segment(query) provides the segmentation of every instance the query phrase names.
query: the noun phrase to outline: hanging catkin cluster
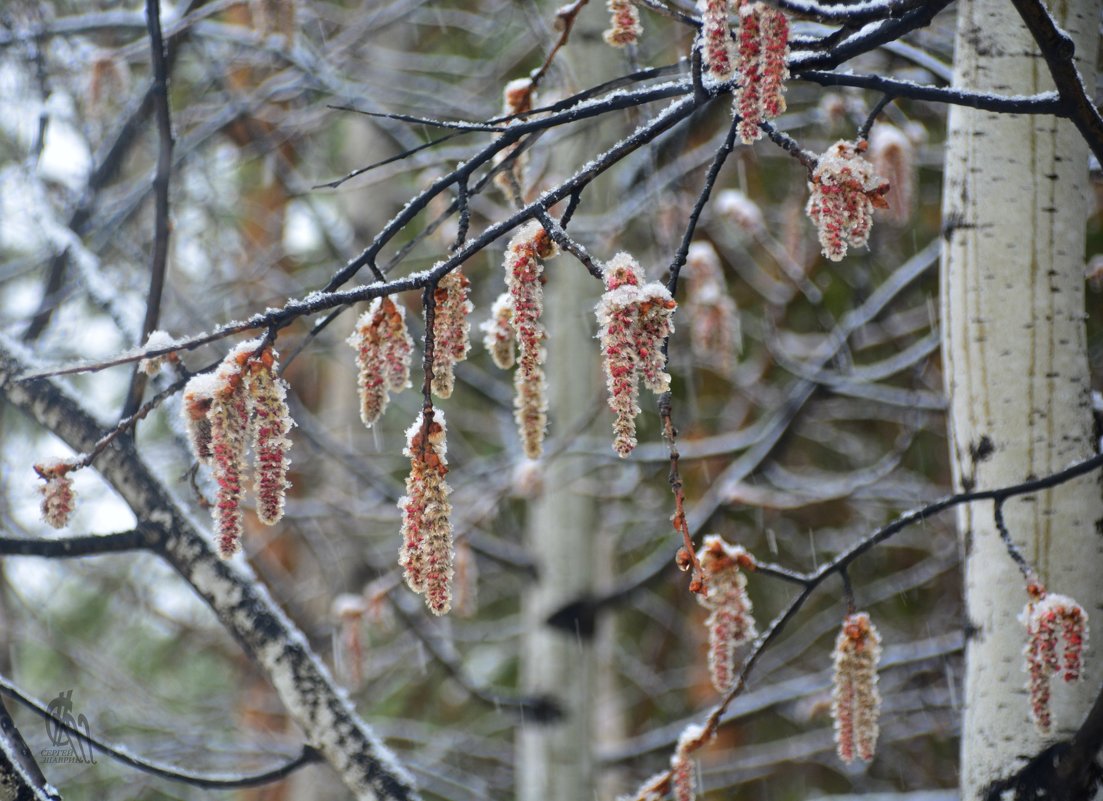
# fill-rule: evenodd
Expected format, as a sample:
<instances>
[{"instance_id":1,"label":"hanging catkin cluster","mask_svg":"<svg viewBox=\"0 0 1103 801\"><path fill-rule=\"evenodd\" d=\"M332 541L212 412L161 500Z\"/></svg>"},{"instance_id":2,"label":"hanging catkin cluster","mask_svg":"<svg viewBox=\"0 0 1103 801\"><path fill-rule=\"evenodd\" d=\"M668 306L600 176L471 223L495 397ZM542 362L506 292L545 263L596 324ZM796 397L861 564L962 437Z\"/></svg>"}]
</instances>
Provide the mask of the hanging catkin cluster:
<instances>
[{"instance_id":1,"label":"hanging catkin cluster","mask_svg":"<svg viewBox=\"0 0 1103 801\"><path fill-rule=\"evenodd\" d=\"M691 348L694 355L702 362L713 366L723 374L730 374L734 366L736 357L742 350L741 326L738 309L732 297L728 294L719 258L714 247L709 242L694 242L688 250L686 266L688 275L687 314L690 321Z\"/></svg>"},{"instance_id":2,"label":"hanging catkin cluster","mask_svg":"<svg viewBox=\"0 0 1103 801\"><path fill-rule=\"evenodd\" d=\"M43 520L55 529L60 529L66 526L74 509L75 497L70 473L73 469L73 464L60 460L54 460L35 464L34 470L46 483L39 488L42 495L41 511Z\"/></svg>"},{"instance_id":3,"label":"hanging catkin cluster","mask_svg":"<svg viewBox=\"0 0 1103 801\"><path fill-rule=\"evenodd\" d=\"M739 81L734 100L735 112L741 117L736 131L744 144L750 144L764 135L759 123L779 116L785 111L784 82L789 76L787 65L789 28L787 19L783 13L761 2L743 3L739 9L740 17L736 66L739 72Z\"/></svg>"},{"instance_id":4,"label":"hanging catkin cluster","mask_svg":"<svg viewBox=\"0 0 1103 801\"><path fill-rule=\"evenodd\" d=\"M407 445L403 453L411 459L411 469L406 481L406 495L399 499L398 505L402 513L401 531L403 540L399 561L404 570L405 581L412 590L425 595L427 605L434 614L443 615L451 609L451 583L453 575L453 532L450 520L451 506L448 497L451 491L445 480L447 472L445 420L442 411L431 409L422 412L406 433Z\"/></svg>"},{"instance_id":5,"label":"hanging catkin cluster","mask_svg":"<svg viewBox=\"0 0 1103 801\"><path fill-rule=\"evenodd\" d=\"M404 307L395 303L390 297L375 298L366 312L361 315L352 334L347 341L356 351L360 413L364 425L370 428L385 411L391 392L398 392L409 386L410 362L413 350L413 342L407 330Z\"/></svg>"},{"instance_id":6,"label":"hanging catkin cluster","mask_svg":"<svg viewBox=\"0 0 1103 801\"><path fill-rule=\"evenodd\" d=\"M1039 732L1045 734L1051 732L1054 722L1050 706L1052 677L1059 675L1066 683L1082 679L1083 652L1088 636L1087 612L1068 596L1046 593L1038 584L1031 584L1028 590L1032 596L1020 618L1027 628L1027 643L1025 649L1031 716ZM1064 639L1064 652L1058 657L1058 639Z\"/></svg>"},{"instance_id":7,"label":"hanging catkin cluster","mask_svg":"<svg viewBox=\"0 0 1103 801\"><path fill-rule=\"evenodd\" d=\"M877 667L881 653L881 639L868 614L863 612L848 615L836 640L834 652L834 687L832 697L832 713L837 751L840 758L848 763L857 758L866 761L872 760L879 731L878 722L881 700L877 687Z\"/></svg>"},{"instance_id":8,"label":"hanging catkin cluster","mask_svg":"<svg viewBox=\"0 0 1103 801\"><path fill-rule=\"evenodd\" d=\"M610 46L620 48L636 44L643 31L638 10L630 0L607 0L607 7L610 13L610 28L603 32L603 39Z\"/></svg>"},{"instance_id":9,"label":"hanging catkin cluster","mask_svg":"<svg viewBox=\"0 0 1103 801\"><path fill-rule=\"evenodd\" d=\"M697 556L706 577L706 593L696 595L699 603L711 611L706 621L708 631L708 665L713 686L721 693L726 693L735 682L735 651L737 647L752 640L757 634L752 605L746 590L747 581L744 571L754 567L754 560L742 547L729 544L719 535L707 535Z\"/></svg>"},{"instance_id":10,"label":"hanging catkin cluster","mask_svg":"<svg viewBox=\"0 0 1103 801\"><path fill-rule=\"evenodd\" d=\"M509 243L504 262L508 299L495 304L495 316L489 324L495 327L496 345L500 329L499 316L508 317L519 354L514 378L515 390L515 416L525 455L534 460L542 455L547 416L546 381L542 365L545 357L544 342L546 334L542 320L543 304L543 261L556 255L559 251L545 230L537 222L530 222L518 230ZM500 366L512 360L504 355L507 350L512 357L512 343L507 335L501 334L502 362L494 355L495 362Z\"/></svg>"},{"instance_id":11,"label":"hanging catkin cluster","mask_svg":"<svg viewBox=\"0 0 1103 801\"><path fill-rule=\"evenodd\" d=\"M470 281L458 268L441 278L434 292L435 309L433 331L433 376L431 386L432 393L441 398L450 398L454 389L454 364L465 359L470 348L469 334L470 330L469 316L474 307L468 297Z\"/></svg>"},{"instance_id":12,"label":"hanging catkin cluster","mask_svg":"<svg viewBox=\"0 0 1103 801\"><path fill-rule=\"evenodd\" d=\"M247 450L251 445L255 458L255 486L258 519L269 526L277 523L283 516L289 461L287 454L291 444L287 434L292 424L286 401L286 385L278 375L277 354L268 344L262 348L261 340L248 340L229 353L215 372L192 377L185 388L183 410L194 453L199 461L210 466L217 486L217 496L213 511L219 554L227 559L239 550L243 527L242 499Z\"/></svg>"},{"instance_id":13,"label":"hanging catkin cluster","mask_svg":"<svg viewBox=\"0 0 1103 801\"><path fill-rule=\"evenodd\" d=\"M845 257L849 246L859 247L866 244L872 225L874 207L886 207L885 196L889 188L888 183L877 177L872 164L863 157L866 146L865 140L857 144L840 139L820 157L809 184L810 196L806 212L817 227L823 254L830 260L839 261Z\"/></svg>"},{"instance_id":14,"label":"hanging catkin cluster","mask_svg":"<svg viewBox=\"0 0 1103 801\"><path fill-rule=\"evenodd\" d=\"M642 380L645 386L659 395L669 389L670 377L666 371L662 347L663 341L673 333L673 314L676 304L667 289L656 281L642 286L643 273L635 259L627 253L619 253L605 266L604 279L606 290L596 308L603 362L609 395L609 406L615 414L613 448L623 459L633 450L637 442L635 420L640 411L638 400L638 384Z\"/></svg>"}]
</instances>

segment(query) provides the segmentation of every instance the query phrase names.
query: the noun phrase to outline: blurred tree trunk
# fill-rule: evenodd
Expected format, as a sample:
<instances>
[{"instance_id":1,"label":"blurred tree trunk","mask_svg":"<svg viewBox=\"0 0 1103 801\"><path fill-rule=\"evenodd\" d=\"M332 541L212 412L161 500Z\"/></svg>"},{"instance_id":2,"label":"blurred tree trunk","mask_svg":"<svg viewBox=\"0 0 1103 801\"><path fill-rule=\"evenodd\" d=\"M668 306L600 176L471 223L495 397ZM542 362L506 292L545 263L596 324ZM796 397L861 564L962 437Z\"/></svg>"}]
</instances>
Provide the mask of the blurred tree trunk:
<instances>
[{"instance_id":1,"label":"blurred tree trunk","mask_svg":"<svg viewBox=\"0 0 1103 801\"><path fill-rule=\"evenodd\" d=\"M956 489L986 489L1052 473L1094 452L1084 316L1084 261L1088 150L1071 123L1049 117L1002 115L954 106L950 112L943 208L946 242L942 262L942 309L944 366L951 409L951 455ZM960 507L959 526L965 557L967 637L961 785L963 801L982 799L993 780L1008 776L1049 743L1030 722L1024 665L1025 628L1018 619L1026 603L1025 584L999 538L990 503ZM1050 592L1073 596L1098 622L1103 604L1100 477L1094 474L1056 490L1009 502L1005 510L1009 531ZM958 6L955 86L1009 95L1030 94L1054 88L1033 40L1011 5L1003 0L967 0ZM1054 684L1055 740L1079 727L1098 690L1102 661L1097 648L1084 672L1090 679L1076 685ZM1075 39L1081 71L1093 77L1100 5L1096 0L1072 0L1051 6L1057 22Z\"/></svg>"}]
</instances>

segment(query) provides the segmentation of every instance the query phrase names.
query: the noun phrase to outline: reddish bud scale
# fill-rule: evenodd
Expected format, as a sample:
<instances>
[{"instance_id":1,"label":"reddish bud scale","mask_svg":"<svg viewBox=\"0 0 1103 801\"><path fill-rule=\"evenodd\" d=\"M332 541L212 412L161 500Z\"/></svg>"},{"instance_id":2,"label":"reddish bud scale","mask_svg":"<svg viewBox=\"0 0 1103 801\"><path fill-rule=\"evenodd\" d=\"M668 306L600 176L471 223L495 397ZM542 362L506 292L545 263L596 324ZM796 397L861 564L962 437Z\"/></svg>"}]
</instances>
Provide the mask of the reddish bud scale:
<instances>
[{"instance_id":1,"label":"reddish bud scale","mask_svg":"<svg viewBox=\"0 0 1103 801\"><path fill-rule=\"evenodd\" d=\"M433 378L430 390L441 399L450 397L454 389L454 364L465 359L470 348L470 324L468 318L474 307L468 298L470 281L457 269L441 278L434 292L435 310L434 317Z\"/></svg>"},{"instance_id":2,"label":"reddish bud scale","mask_svg":"<svg viewBox=\"0 0 1103 801\"><path fill-rule=\"evenodd\" d=\"M873 167L862 155L863 146L841 140L833 145L820 157L809 184L810 196L806 211L812 221L817 225L822 252L829 260L838 261L845 257L849 245L858 247L866 244L871 229L873 208L885 205L884 195L888 190L888 184L876 176Z\"/></svg>"},{"instance_id":3,"label":"reddish bud scale","mask_svg":"<svg viewBox=\"0 0 1103 801\"><path fill-rule=\"evenodd\" d=\"M402 544L399 561L408 585L413 591L424 594L430 611L438 615L446 614L451 607L454 551L452 526L450 521L451 507L448 497L451 491L444 477L447 473L445 420L441 411L435 409L428 421L422 412L407 432L407 446L403 453L411 459L411 469L406 482L406 495L399 500L398 505L402 512Z\"/></svg>"},{"instance_id":4,"label":"reddish bud scale","mask_svg":"<svg viewBox=\"0 0 1103 801\"><path fill-rule=\"evenodd\" d=\"M596 308L603 363L609 396L609 407L615 413L613 449L623 458L637 445L635 419L639 415L638 386L640 379L652 392L661 393L668 389L670 379L662 352L662 343L673 331L672 315L676 305L666 288L656 282L641 286L642 272L635 260L627 253L618 253L606 266L604 273L606 291Z\"/></svg>"},{"instance_id":5,"label":"reddish bud scale","mask_svg":"<svg viewBox=\"0 0 1103 801\"><path fill-rule=\"evenodd\" d=\"M39 489L42 495L41 511L44 522L56 529L64 528L68 523L75 506L75 493L72 486L72 479L70 474L74 465L59 461L34 465L34 468L39 477L46 482Z\"/></svg>"},{"instance_id":6,"label":"reddish bud scale","mask_svg":"<svg viewBox=\"0 0 1103 801\"><path fill-rule=\"evenodd\" d=\"M409 386L410 362L413 350L413 343L406 325L404 308L387 297L375 299L358 321L354 331L347 341L356 351L361 419L369 429L385 411L391 392L397 392Z\"/></svg>"},{"instance_id":7,"label":"reddish bud scale","mask_svg":"<svg viewBox=\"0 0 1103 801\"><path fill-rule=\"evenodd\" d=\"M835 643L834 656L834 688L832 696L832 712L838 756L847 763L857 759L869 761L873 758L879 730L878 723L881 699L877 689L877 667L881 653L881 639L868 614L863 612L847 616Z\"/></svg>"},{"instance_id":8,"label":"reddish bud scale","mask_svg":"<svg viewBox=\"0 0 1103 801\"><path fill-rule=\"evenodd\" d=\"M491 317L481 325L484 335L484 345L496 366L503 370L512 368L515 364L517 340L512 321L513 315L512 297L507 293L503 293L495 301L491 310Z\"/></svg>"},{"instance_id":9,"label":"reddish bud scale","mask_svg":"<svg viewBox=\"0 0 1103 801\"><path fill-rule=\"evenodd\" d=\"M613 47L620 48L636 44L643 31L638 10L630 0L608 0L607 7L610 13L610 28L604 31L603 36L604 42Z\"/></svg>"},{"instance_id":10,"label":"reddish bud scale","mask_svg":"<svg viewBox=\"0 0 1103 801\"><path fill-rule=\"evenodd\" d=\"M701 35L702 53L707 79L717 83L722 83L730 79L733 69L732 57L733 43L729 23L729 0L698 0L697 7L701 15Z\"/></svg>"},{"instance_id":11,"label":"reddish bud scale","mask_svg":"<svg viewBox=\"0 0 1103 801\"><path fill-rule=\"evenodd\" d=\"M1064 595L1048 594L1038 585L1032 585L1031 598L1020 618L1027 628L1027 642L1024 652L1026 657L1027 687L1030 699L1031 716L1039 732L1046 734L1052 730L1054 722L1050 705L1052 676L1059 675L1066 683L1082 679L1083 652L1088 636L1087 614L1081 606L1072 599ZM1059 639L1064 641L1064 652L1058 656Z\"/></svg>"}]
</instances>

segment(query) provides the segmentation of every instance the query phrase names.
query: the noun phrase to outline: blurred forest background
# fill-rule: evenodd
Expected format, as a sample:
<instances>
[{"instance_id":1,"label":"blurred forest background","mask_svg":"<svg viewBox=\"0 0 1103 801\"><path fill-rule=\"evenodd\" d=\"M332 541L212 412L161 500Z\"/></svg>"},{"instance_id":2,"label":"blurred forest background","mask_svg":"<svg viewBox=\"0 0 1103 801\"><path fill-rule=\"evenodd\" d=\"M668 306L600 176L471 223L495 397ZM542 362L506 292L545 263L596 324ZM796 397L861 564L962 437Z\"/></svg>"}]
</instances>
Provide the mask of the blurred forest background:
<instances>
[{"instance_id":1,"label":"blurred forest background","mask_svg":"<svg viewBox=\"0 0 1103 801\"><path fill-rule=\"evenodd\" d=\"M666 766L680 731L718 699L707 675L703 609L674 565L668 456L653 395L643 393L638 449L625 461L612 452L593 309L601 288L569 254L546 267L552 409L544 458L525 460L514 429L510 376L494 367L476 332L502 288L503 239L470 260L473 346L446 401L458 560L456 611L434 618L403 585L396 565L406 430L420 411L419 373L371 431L358 420L355 355L346 343L359 307L308 337L316 318L302 318L278 334L295 426L288 516L272 529L248 519L245 549L252 567L350 694L360 712L411 770L428 799L508 799L524 780L526 739L554 726L555 708L591 723L595 798L612 799ZM692 327L711 301L694 296L692 259L669 353L688 517L694 534L718 532L762 559L806 572L906 510L947 493L950 482L939 346L937 273L945 107L899 99L873 130L903 151L892 208L878 213L869 244L838 264L824 259L805 214L807 171L768 140L732 152L696 230L694 259L716 258L738 313L740 351L716 351L693 341ZM261 2L163 2L174 135L170 248L159 327L178 337L199 333L319 290L416 193L494 136L333 108L478 122L501 114L503 86L540 66L557 37L554 1L420 0ZM145 14L134 2L8 0L0 14L0 328L48 365L110 357L142 343L154 222L151 181L158 151ZM0 586L0 673L45 703L67 689L95 735L153 759L211 773L261 770L297 753L302 740L266 680L199 599L153 554L134 553L70 560L5 558ZM951 514L908 530L862 558L850 573L858 603L876 619L885 645L880 684L885 699L878 757L867 766L837 759L829 720L832 646L844 608L841 582L825 583L762 662L699 762L704 797L782 801L861 794L902 801L955 799L963 635L958 542ZM654 280L662 278L731 115L723 99L624 159L590 186L569 230L599 260L628 249ZM539 106L643 68L670 68L627 84L636 88L686 75L692 28L645 7L639 48L614 51L601 41L609 12L591 0L539 89ZM43 766L68 799L340 799L347 793L323 764L258 790L213 791L166 782L98 755L96 764ZM40 519L34 463L73 453L12 409L0 415L0 528L5 536L57 537ZM524 175L529 197L568 176L659 108L634 106L546 131L531 144ZM856 132L880 94L792 81L779 127L815 154ZM854 71L948 84L953 56L953 10L919 30L851 61ZM197 509L213 490L205 471L194 472L175 395L137 427L138 446L171 490ZM383 256L403 251L394 277L426 269L445 257L457 231L443 203L405 227ZM74 475L79 502L68 532L103 533L133 528L133 515L91 469ZM131 387L132 364L64 378L103 418L118 419ZM577 653L577 668L548 681L533 664L535 630ZM793 588L752 574L748 586L760 627L782 607ZM511 201L491 186L469 198L473 231L510 216ZM536 536L573 542L560 572L574 583L551 586ZM1089 293L1090 352L1096 389L1103 369L1100 295ZM6 701L34 754L50 744L42 720ZM231 338L181 355L192 371L219 359L236 343ZM419 292L400 295L416 342L423 329ZM1089 253L1101 249L1100 213L1092 209ZM380 165L333 188L322 185L370 164ZM176 380L168 369L153 379L150 395ZM794 34L822 34L822 25L794 22Z\"/></svg>"}]
</instances>

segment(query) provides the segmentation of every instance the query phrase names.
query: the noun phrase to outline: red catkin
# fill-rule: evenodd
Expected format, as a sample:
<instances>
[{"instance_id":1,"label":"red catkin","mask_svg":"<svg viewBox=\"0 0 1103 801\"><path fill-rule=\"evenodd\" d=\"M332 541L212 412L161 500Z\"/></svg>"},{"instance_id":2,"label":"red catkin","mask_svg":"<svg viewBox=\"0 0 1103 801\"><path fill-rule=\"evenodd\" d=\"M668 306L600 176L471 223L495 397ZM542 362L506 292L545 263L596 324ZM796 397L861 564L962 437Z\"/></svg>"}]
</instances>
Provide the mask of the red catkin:
<instances>
[{"instance_id":1,"label":"red catkin","mask_svg":"<svg viewBox=\"0 0 1103 801\"><path fill-rule=\"evenodd\" d=\"M64 528L68 523L75 506L75 494L70 473L74 469L72 464L59 460L53 460L36 464L33 469L46 483L39 488L42 495L41 511L44 522L56 529Z\"/></svg>"},{"instance_id":2,"label":"red catkin","mask_svg":"<svg viewBox=\"0 0 1103 801\"><path fill-rule=\"evenodd\" d=\"M454 389L454 367L456 363L465 359L470 348L470 329L469 316L474 307L468 297L470 285L469 280L458 268L441 278L434 292L435 311L434 316L433 376L431 387L432 393L441 398L450 398Z\"/></svg>"},{"instance_id":3,"label":"red catkin","mask_svg":"<svg viewBox=\"0 0 1103 801\"><path fill-rule=\"evenodd\" d=\"M846 256L848 246L860 247L866 244L873 221L873 208L886 206L885 194L889 191L889 184L876 176L873 166L863 156L865 144L840 140L830 147L819 159L809 184L810 197L805 211L817 227L823 255L833 261L840 261Z\"/></svg>"},{"instance_id":4,"label":"red catkin","mask_svg":"<svg viewBox=\"0 0 1103 801\"><path fill-rule=\"evenodd\" d=\"M729 544L719 535L706 535L697 557L705 576L706 591L696 596L700 604L711 611L706 623L709 638L708 663L712 683L719 693L728 692L735 680L735 652L737 647L751 641L757 634L752 605L746 589L747 580L744 570L753 569L754 559L740 546Z\"/></svg>"},{"instance_id":5,"label":"red catkin","mask_svg":"<svg viewBox=\"0 0 1103 801\"><path fill-rule=\"evenodd\" d=\"M643 31L638 10L630 0L607 0L607 7L610 13L610 28L603 32L603 39L609 45L616 48L623 48L637 43Z\"/></svg>"},{"instance_id":6,"label":"red catkin","mask_svg":"<svg viewBox=\"0 0 1103 801\"><path fill-rule=\"evenodd\" d=\"M1045 734L1053 730L1054 720L1051 708L1051 679L1058 675L1066 682L1073 682L1082 678L1084 648L1088 638L1088 623L1086 611L1070 597L1057 594L1048 594L1037 583L1030 586L1031 597L1020 618L1027 630L1027 642L1024 650L1031 717L1039 732ZM1058 648L1060 640L1064 640L1064 650L1059 657Z\"/></svg>"}]
</instances>

